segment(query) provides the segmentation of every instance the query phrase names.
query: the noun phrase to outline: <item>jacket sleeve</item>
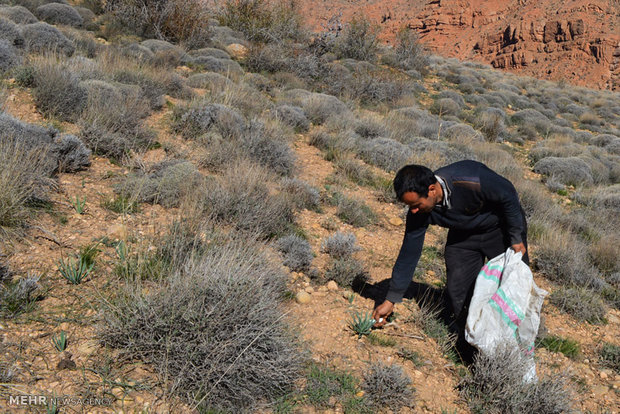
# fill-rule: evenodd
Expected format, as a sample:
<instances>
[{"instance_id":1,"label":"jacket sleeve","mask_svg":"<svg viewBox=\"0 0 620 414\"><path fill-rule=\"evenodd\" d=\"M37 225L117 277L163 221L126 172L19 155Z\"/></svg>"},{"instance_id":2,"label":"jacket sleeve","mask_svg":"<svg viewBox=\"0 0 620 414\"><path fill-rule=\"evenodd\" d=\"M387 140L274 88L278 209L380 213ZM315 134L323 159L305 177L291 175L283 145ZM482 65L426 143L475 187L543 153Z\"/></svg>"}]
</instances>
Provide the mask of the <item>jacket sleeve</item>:
<instances>
[{"instance_id":1,"label":"jacket sleeve","mask_svg":"<svg viewBox=\"0 0 620 414\"><path fill-rule=\"evenodd\" d=\"M517 191L510 181L486 167L481 168L480 179L482 195L486 201L495 205L500 210L500 215L503 216L505 224L510 240L510 244L517 244L523 242L522 237L522 233L524 230L524 219Z\"/></svg>"},{"instance_id":2,"label":"jacket sleeve","mask_svg":"<svg viewBox=\"0 0 620 414\"><path fill-rule=\"evenodd\" d=\"M413 214L408 211L406 222L406 226L404 238L398 257L393 268L392 275L386 299L394 303L401 302L404 295L411 281L414 272L421 255L426 231L429 224L429 214Z\"/></svg>"}]
</instances>

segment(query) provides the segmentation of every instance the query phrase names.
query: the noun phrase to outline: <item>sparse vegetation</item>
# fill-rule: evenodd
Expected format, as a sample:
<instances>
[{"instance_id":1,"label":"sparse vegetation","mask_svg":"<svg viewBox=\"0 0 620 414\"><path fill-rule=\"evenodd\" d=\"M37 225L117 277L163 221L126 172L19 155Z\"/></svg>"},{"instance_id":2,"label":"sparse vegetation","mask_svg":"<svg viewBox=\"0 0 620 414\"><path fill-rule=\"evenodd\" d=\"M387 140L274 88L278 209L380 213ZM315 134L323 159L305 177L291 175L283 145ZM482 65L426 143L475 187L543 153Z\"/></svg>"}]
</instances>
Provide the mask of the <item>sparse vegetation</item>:
<instances>
[{"instance_id":1,"label":"sparse vegetation","mask_svg":"<svg viewBox=\"0 0 620 414\"><path fill-rule=\"evenodd\" d=\"M572 397L567 388L567 379L558 374L541 378L536 382L523 381L530 364L524 363L520 350L513 349L497 350L495 355L478 354L471 371L461 382L461 392L473 413L520 413L524 412L553 413L569 412L572 408Z\"/></svg>"},{"instance_id":2,"label":"sparse vegetation","mask_svg":"<svg viewBox=\"0 0 620 414\"><path fill-rule=\"evenodd\" d=\"M130 284L114 305L106 308L105 321L100 334L105 344L119 349L126 357L147 361L155 367L162 379L172 375L175 379L169 386L172 392L180 394L194 405L213 410L252 409L265 405L288 393L301 374L301 359L296 340L286 326L280 303L284 290L284 275L259 250L261 246L247 241L231 240L215 244L201 256L187 262L169 276L162 287L146 293L140 288L131 288ZM180 345L170 348L166 345L173 342Z\"/></svg>"},{"instance_id":3,"label":"sparse vegetation","mask_svg":"<svg viewBox=\"0 0 620 414\"><path fill-rule=\"evenodd\" d=\"M279 239L277 242L277 248L284 256L283 264L293 271L301 272L306 271L309 269L314 256L310 244L306 240L296 235L289 235Z\"/></svg>"},{"instance_id":4,"label":"sparse vegetation","mask_svg":"<svg viewBox=\"0 0 620 414\"><path fill-rule=\"evenodd\" d=\"M411 381L404 371L401 366L394 364L390 365L386 365L382 363L375 363L369 367L368 371L364 375L362 386L365 392L365 396L370 405L376 409L387 407L394 412L398 412L401 408L414 405L414 392L411 386Z\"/></svg>"},{"instance_id":5,"label":"sparse vegetation","mask_svg":"<svg viewBox=\"0 0 620 414\"><path fill-rule=\"evenodd\" d=\"M599 353L601 362L603 365L612 369L617 373L620 373L620 346L608 343L604 343Z\"/></svg>"},{"instance_id":6,"label":"sparse vegetation","mask_svg":"<svg viewBox=\"0 0 620 414\"><path fill-rule=\"evenodd\" d=\"M321 247L322 251L337 259L350 257L352 254L361 249L357 244L357 239L353 233L336 232L328 237L322 242Z\"/></svg>"},{"instance_id":7,"label":"sparse vegetation","mask_svg":"<svg viewBox=\"0 0 620 414\"><path fill-rule=\"evenodd\" d=\"M352 258L344 257L346 258L333 259L325 271L325 278L328 280L334 280L339 286L348 287L357 287L361 286L368 281L369 276L362 262Z\"/></svg>"},{"instance_id":8,"label":"sparse vegetation","mask_svg":"<svg viewBox=\"0 0 620 414\"><path fill-rule=\"evenodd\" d=\"M564 338L560 336L552 335L543 337L538 343L538 346L548 349L549 351L561 353L570 358L577 358L581 352L581 348L578 342L568 338Z\"/></svg>"}]
</instances>

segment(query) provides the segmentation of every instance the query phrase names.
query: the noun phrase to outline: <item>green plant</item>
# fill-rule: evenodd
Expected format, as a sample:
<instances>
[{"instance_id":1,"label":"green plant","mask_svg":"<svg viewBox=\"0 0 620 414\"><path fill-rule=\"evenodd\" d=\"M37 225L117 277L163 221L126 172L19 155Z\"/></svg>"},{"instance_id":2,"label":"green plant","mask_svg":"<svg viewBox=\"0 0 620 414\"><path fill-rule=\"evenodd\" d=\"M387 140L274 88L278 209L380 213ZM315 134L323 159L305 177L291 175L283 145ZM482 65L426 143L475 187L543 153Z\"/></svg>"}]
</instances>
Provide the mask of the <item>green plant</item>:
<instances>
[{"instance_id":1,"label":"green plant","mask_svg":"<svg viewBox=\"0 0 620 414\"><path fill-rule=\"evenodd\" d=\"M370 344L375 345L386 347L391 347L395 346L397 342L396 341L393 337L390 337L376 333L372 332L368 335L368 339L370 343Z\"/></svg>"},{"instance_id":2,"label":"green plant","mask_svg":"<svg viewBox=\"0 0 620 414\"><path fill-rule=\"evenodd\" d=\"M58 352L62 352L66 349L67 345L67 340L66 333L63 329L58 336L55 336L57 335L52 336L51 341L55 348Z\"/></svg>"},{"instance_id":3,"label":"green plant","mask_svg":"<svg viewBox=\"0 0 620 414\"><path fill-rule=\"evenodd\" d=\"M120 214L127 214L136 213L140 211L139 204L134 200L129 199L126 195L119 195L112 199L108 199L103 202L103 207Z\"/></svg>"},{"instance_id":4,"label":"green plant","mask_svg":"<svg viewBox=\"0 0 620 414\"><path fill-rule=\"evenodd\" d=\"M554 335L550 335L543 338L538 342L538 346L544 347L550 351L555 352L559 352L572 359L576 358L581 354L581 349L579 343L571 339L558 336Z\"/></svg>"},{"instance_id":5,"label":"green plant","mask_svg":"<svg viewBox=\"0 0 620 414\"><path fill-rule=\"evenodd\" d=\"M600 351L600 359L603 365L612 369L617 373L620 374L620 346L609 343L604 343Z\"/></svg>"},{"instance_id":6,"label":"green plant","mask_svg":"<svg viewBox=\"0 0 620 414\"><path fill-rule=\"evenodd\" d=\"M58 270L65 279L70 283L75 285L79 284L89 275L92 270L94 266L94 262L89 265L80 258L72 260L67 259L66 262L62 257L58 263Z\"/></svg>"},{"instance_id":7,"label":"green plant","mask_svg":"<svg viewBox=\"0 0 620 414\"><path fill-rule=\"evenodd\" d=\"M35 83L35 71L34 67L30 66L22 66L14 69L13 73L16 84L23 87L33 87Z\"/></svg>"},{"instance_id":8,"label":"green plant","mask_svg":"<svg viewBox=\"0 0 620 414\"><path fill-rule=\"evenodd\" d=\"M85 263L86 266L89 267L94 266L95 261L97 256L100 252L99 245L100 241L95 243L89 244L81 247L79 254L79 260Z\"/></svg>"},{"instance_id":9,"label":"green plant","mask_svg":"<svg viewBox=\"0 0 620 414\"><path fill-rule=\"evenodd\" d=\"M307 380L304 394L306 401L315 407L320 408L328 408L330 398L334 397L344 404L349 403L348 401L355 398L358 391L358 381L354 376L347 372L339 371L329 367L316 364L311 364L307 372Z\"/></svg>"},{"instance_id":10,"label":"green plant","mask_svg":"<svg viewBox=\"0 0 620 414\"><path fill-rule=\"evenodd\" d=\"M419 352L406 348L401 348L397 353L398 356L413 363L415 367L420 367L425 364L423 362L423 357Z\"/></svg>"},{"instance_id":11,"label":"green plant","mask_svg":"<svg viewBox=\"0 0 620 414\"><path fill-rule=\"evenodd\" d=\"M352 318L349 323L349 328L356 334L361 338L362 336L370 334L372 328L376 321L372 317L371 311L364 313L360 311L351 313Z\"/></svg>"},{"instance_id":12,"label":"green plant","mask_svg":"<svg viewBox=\"0 0 620 414\"><path fill-rule=\"evenodd\" d=\"M10 281L10 273L7 279L0 286L0 314L8 316L15 316L30 311L34 308L36 301L42 297L39 288L39 276L28 275L28 277L20 279L16 281ZM0 273L4 269L0 266Z\"/></svg>"},{"instance_id":13,"label":"green plant","mask_svg":"<svg viewBox=\"0 0 620 414\"><path fill-rule=\"evenodd\" d=\"M86 196L81 200L80 200L79 196L76 195L74 199L71 200L71 203L76 212L81 215L85 212Z\"/></svg>"}]
</instances>

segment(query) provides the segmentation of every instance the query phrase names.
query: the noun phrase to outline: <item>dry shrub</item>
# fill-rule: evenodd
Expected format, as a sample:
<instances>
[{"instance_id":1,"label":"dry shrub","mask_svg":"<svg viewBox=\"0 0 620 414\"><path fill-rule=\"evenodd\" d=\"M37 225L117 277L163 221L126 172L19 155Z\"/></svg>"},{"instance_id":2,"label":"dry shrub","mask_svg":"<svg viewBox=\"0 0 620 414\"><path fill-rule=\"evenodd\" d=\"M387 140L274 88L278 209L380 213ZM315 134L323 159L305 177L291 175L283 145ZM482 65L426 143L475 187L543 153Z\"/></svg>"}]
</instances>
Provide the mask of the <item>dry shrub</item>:
<instances>
[{"instance_id":1,"label":"dry shrub","mask_svg":"<svg viewBox=\"0 0 620 414\"><path fill-rule=\"evenodd\" d=\"M563 283L571 283L583 286L597 288L601 288L601 280L595 268L589 262L586 244L571 233L559 228L555 228L546 230L541 236L536 250L535 265L538 270L550 279Z\"/></svg>"},{"instance_id":2,"label":"dry shrub","mask_svg":"<svg viewBox=\"0 0 620 414\"><path fill-rule=\"evenodd\" d=\"M128 176L124 183L121 184L118 189L120 193L128 199L135 200L142 202L157 203L165 207L176 207L182 204L184 198L200 191L199 189L204 185L204 178L190 161L176 160L166 160L151 166L146 172L137 172Z\"/></svg>"},{"instance_id":3,"label":"dry shrub","mask_svg":"<svg viewBox=\"0 0 620 414\"><path fill-rule=\"evenodd\" d=\"M206 251L194 254L165 280L162 286L126 285L113 303L107 303L99 335L104 344L119 349L123 358L143 361L156 369L162 382L167 384L172 392L186 398L189 404L199 407L203 411L247 412L266 406L290 391L301 374L302 355L296 339L287 326L281 303L284 294L286 277L262 252L263 245L241 238L223 240L208 228L201 233L211 242Z\"/></svg>"},{"instance_id":4,"label":"dry shrub","mask_svg":"<svg viewBox=\"0 0 620 414\"><path fill-rule=\"evenodd\" d=\"M35 198L42 198L50 183L49 177L53 169L48 160L45 148L38 146L30 146L27 142L3 136L0 140L0 180L0 223L0 234L9 232L11 228L19 227L24 225L29 214L27 207L28 202Z\"/></svg>"},{"instance_id":5,"label":"dry shrub","mask_svg":"<svg viewBox=\"0 0 620 414\"><path fill-rule=\"evenodd\" d=\"M298 9L297 2L289 0L272 1L260 0L227 0L224 4L219 19L221 24L241 32L250 40L268 43L273 42L277 43L287 40L303 41L306 36L302 21L302 16Z\"/></svg>"},{"instance_id":6,"label":"dry shrub","mask_svg":"<svg viewBox=\"0 0 620 414\"><path fill-rule=\"evenodd\" d=\"M357 251L362 250L357 244L357 239L353 233L348 233L336 232L325 239L321 245L321 251L337 259L349 257Z\"/></svg>"},{"instance_id":7,"label":"dry shrub","mask_svg":"<svg viewBox=\"0 0 620 414\"><path fill-rule=\"evenodd\" d=\"M80 136L89 147L96 153L120 160L129 155L131 151L142 151L146 149L154 142L155 134L144 126L143 119L149 114L149 107L139 88L131 87L116 88L115 86L99 81L92 81L88 83L83 83L82 87L88 90L88 97L86 107L78 122L81 128Z\"/></svg>"},{"instance_id":8,"label":"dry shrub","mask_svg":"<svg viewBox=\"0 0 620 414\"><path fill-rule=\"evenodd\" d=\"M239 160L224 170L223 175L208 183L204 202L206 211L216 219L232 225L238 229L257 234L261 237L268 238L285 232L291 225L294 219L293 206L289 196L283 193L273 193L270 189L270 185L274 186L274 176L266 170L248 160Z\"/></svg>"},{"instance_id":9,"label":"dry shrub","mask_svg":"<svg viewBox=\"0 0 620 414\"><path fill-rule=\"evenodd\" d=\"M493 355L477 354L471 373L460 383L461 394L465 399L473 413L516 414L527 412L545 414L558 414L572 411L573 400L569 391L566 378L560 374L554 374L541 378L536 382L524 382L523 378L529 367L519 350L510 349L499 350Z\"/></svg>"},{"instance_id":10,"label":"dry shrub","mask_svg":"<svg viewBox=\"0 0 620 414\"><path fill-rule=\"evenodd\" d=\"M387 407L395 413L404 407L410 407L414 405L414 391L411 385L411 380L406 374L401 366L395 364L387 365L380 362L370 366L367 372L365 372L362 387L365 392L365 397L371 407L378 410Z\"/></svg>"},{"instance_id":11,"label":"dry shrub","mask_svg":"<svg viewBox=\"0 0 620 414\"><path fill-rule=\"evenodd\" d=\"M209 12L200 0L166 0L162 1L152 0L107 0L105 8L115 16L127 27L139 35L146 37L154 37L161 39L178 42L185 42L191 47L200 47L208 45L210 36L209 27Z\"/></svg>"},{"instance_id":12,"label":"dry shrub","mask_svg":"<svg viewBox=\"0 0 620 414\"><path fill-rule=\"evenodd\" d=\"M368 272L366 271L364 263L351 257L345 257L332 260L325 272L325 279L335 281L339 286L347 288L353 288L357 290L363 286L370 278Z\"/></svg>"},{"instance_id":13,"label":"dry shrub","mask_svg":"<svg viewBox=\"0 0 620 414\"><path fill-rule=\"evenodd\" d=\"M403 27L398 32L397 37L395 51L399 67L406 70L415 70L422 75L426 75L428 72L428 64L429 66L428 54L420 42L416 31L407 27Z\"/></svg>"},{"instance_id":14,"label":"dry shrub","mask_svg":"<svg viewBox=\"0 0 620 414\"><path fill-rule=\"evenodd\" d=\"M337 37L334 46L334 52L341 58L350 58L365 61L371 61L375 60L379 41L379 30L378 26L372 24L368 18L362 16L360 17L354 17L349 23L345 25L344 29L341 34Z\"/></svg>"},{"instance_id":15,"label":"dry shrub","mask_svg":"<svg viewBox=\"0 0 620 414\"><path fill-rule=\"evenodd\" d=\"M598 324L605 323L606 308L603 300L598 294L589 289L577 287L561 287L550 294L550 301L561 310L573 316L578 319L586 321L593 324Z\"/></svg>"},{"instance_id":16,"label":"dry shrub","mask_svg":"<svg viewBox=\"0 0 620 414\"><path fill-rule=\"evenodd\" d=\"M35 87L33 91L34 100L38 110L46 116L56 117L62 120L69 121L76 121L84 109L87 101L87 92L85 88L80 85L79 79L76 74L72 72L66 63L56 60L53 56L48 58L38 59L33 62L34 70L34 79Z\"/></svg>"},{"instance_id":17,"label":"dry shrub","mask_svg":"<svg viewBox=\"0 0 620 414\"><path fill-rule=\"evenodd\" d=\"M283 264L288 267L291 271L300 272L304 272L310 269L311 264L314 257L311 247L307 240L304 239L297 235L292 234L278 239L276 247L284 256Z\"/></svg>"}]
</instances>

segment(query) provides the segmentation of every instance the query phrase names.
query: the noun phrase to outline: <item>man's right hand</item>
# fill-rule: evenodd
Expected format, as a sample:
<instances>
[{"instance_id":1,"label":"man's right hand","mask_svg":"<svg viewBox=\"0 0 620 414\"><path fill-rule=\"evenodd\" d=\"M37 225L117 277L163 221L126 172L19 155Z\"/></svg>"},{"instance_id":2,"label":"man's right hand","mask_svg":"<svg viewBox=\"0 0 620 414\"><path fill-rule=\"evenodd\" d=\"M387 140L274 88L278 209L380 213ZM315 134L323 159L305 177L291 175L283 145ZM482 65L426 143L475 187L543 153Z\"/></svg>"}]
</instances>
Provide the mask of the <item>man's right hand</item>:
<instances>
[{"instance_id":1,"label":"man's right hand","mask_svg":"<svg viewBox=\"0 0 620 414\"><path fill-rule=\"evenodd\" d=\"M387 317L393 312L394 304L390 301L386 300L374 310L372 315L376 322L374 327L380 327L387 323Z\"/></svg>"}]
</instances>

